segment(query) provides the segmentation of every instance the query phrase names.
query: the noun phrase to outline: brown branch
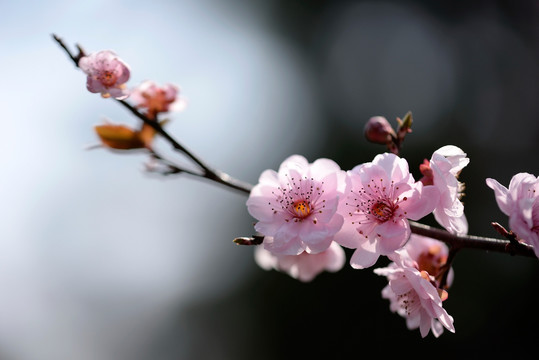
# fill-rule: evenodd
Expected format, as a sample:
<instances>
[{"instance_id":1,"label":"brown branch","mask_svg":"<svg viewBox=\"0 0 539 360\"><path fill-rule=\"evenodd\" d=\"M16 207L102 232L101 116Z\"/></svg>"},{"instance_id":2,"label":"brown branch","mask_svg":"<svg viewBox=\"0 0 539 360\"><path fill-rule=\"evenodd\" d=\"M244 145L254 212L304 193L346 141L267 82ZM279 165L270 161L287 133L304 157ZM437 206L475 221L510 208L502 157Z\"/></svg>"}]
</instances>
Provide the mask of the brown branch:
<instances>
[{"instance_id":1,"label":"brown branch","mask_svg":"<svg viewBox=\"0 0 539 360\"><path fill-rule=\"evenodd\" d=\"M159 122L152 119L140 112L130 104L124 100L114 99L139 119L151 127L161 136L170 143L173 148L187 156L201 168L202 172L200 175L193 173L190 174L205 178L234 189L249 194L252 188L251 184L246 183L234 178L227 174L219 170L212 168L192 152L178 142L161 126ZM79 67L79 59L86 54L79 45L76 45L79 52L77 55L73 54L66 45L61 38L54 34L52 34L53 39L59 44L68 55L74 63L76 67Z\"/></svg>"},{"instance_id":2,"label":"brown branch","mask_svg":"<svg viewBox=\"0 0 539 360\"><path fill-rule=\"evenodd\" d=\"M410 221L410 226L413 233L424 236L436 239L444 242L454 249L462 249L466 248L471 249L477 249L495 252L506 253L512 255L517 255L529 257L536 257L532 246L519 242L515 243L507 240L469 235L455 235L441 229L435 228L422 224L416 222Z\"/></svg>"},{"instance_id":3,"label":"brown branch","mask_svg":"<svg viewBox=\"0 0 539 360\"><path fill-rule=\"evenodd\" d=\"M432 227L422 224L416 222L410 221L410 226L413 233L442 241L450 246L454 255L458 250L466 248L473 249L479 249L489 251L529 257L536 257L532 246L516 241L504 240L470 235L462 236L452 234L444 230ZM171 144L174 149L186 155L201 168L203 173L199 174L192 172L187 172L192 175L205 178L223 185L240 191L247 195L249 195L253 187L251 184L238 180L223 172L212 168L204 162L192 152L179 143L167 132L162 127L156 119L151 119L124 100L120 100L114 99L139 119L150 126L160 135ZM75 55L71 52L60 38L53 34L54 39L65 51L70 57L77 67L81 56L84 56L84 52L81 47L77 45L80 54ZM241 244L247 243L255 244L261 241L260 235L251 238L247 237L237 239L236 243ZM178 173L182 170L178 168Z\"/></svg>"}]
</instances>

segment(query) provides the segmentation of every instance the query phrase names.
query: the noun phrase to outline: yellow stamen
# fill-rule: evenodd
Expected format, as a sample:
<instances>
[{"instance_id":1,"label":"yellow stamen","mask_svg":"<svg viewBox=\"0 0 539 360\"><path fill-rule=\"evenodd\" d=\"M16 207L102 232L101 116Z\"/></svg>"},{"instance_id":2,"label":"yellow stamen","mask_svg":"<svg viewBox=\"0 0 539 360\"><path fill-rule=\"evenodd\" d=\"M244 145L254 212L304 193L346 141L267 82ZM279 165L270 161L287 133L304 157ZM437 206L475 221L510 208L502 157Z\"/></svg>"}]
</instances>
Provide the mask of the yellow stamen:
<instances>
[{"instance_id":1,"label":"yellow stamen","mask_svg":"<svg viewBox=\"0 0 539 360\"><path fill-rule=\"evenodd\" d=\"M305 201L299 201L294 203L294 211L297 216L301 218L305 218L306 217L310 214L311 210L309 203Z\"/></svg>"}]
</instances>

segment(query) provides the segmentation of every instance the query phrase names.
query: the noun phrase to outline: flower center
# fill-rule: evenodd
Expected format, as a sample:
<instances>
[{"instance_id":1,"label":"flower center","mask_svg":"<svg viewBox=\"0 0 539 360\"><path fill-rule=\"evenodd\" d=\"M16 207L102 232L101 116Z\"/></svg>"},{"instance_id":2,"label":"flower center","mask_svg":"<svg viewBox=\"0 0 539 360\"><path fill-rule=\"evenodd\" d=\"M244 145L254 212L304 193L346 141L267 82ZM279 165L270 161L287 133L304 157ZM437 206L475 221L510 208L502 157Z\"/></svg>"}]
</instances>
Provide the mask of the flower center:
<instances>
[{"instance_id":1,"label":"flower center","mask_svg":"<svg viewBox=\"0 0 539 360\"><path fill-rule=\"evenodd\" d=\"M427 251L421 253L418 257L416 261L418 265L419 271L425 271L429 274L437 277L440 271L445 264L447 260L447 256L442 253L441 245L434 245L429 247Z\"/></svg>"},{"instance_id":2,"label":"flower center","mask_svg":"<svg viewBox=\"0 0 539 360\"><path fill-rule=\"evenodd\" d=\"M308 201L300 200L302 201L297 201L293 204L293 208L294 212L299 218L303 218L307 217L310 213L311 209L310 205Z\"/></svg>"},{"instance_id":3,"label":"flower center","mask_svg":"<svg viewBox=\"0 0 539 360\"><path fill-rule=\"evenodd\" d=\"M99 80L100 80L103 85L109 87L115 84L117 79L113 71L104 71L104 72L100 78Z\"/></svg>"},{"instance_id":4,"label":"flower center","mask_svg":"<svg viewBox=\"0 0 539 360\"><path fill-rule=\"evenodd\" d=\"M383 202L377 202L372 206L371 210L371 214L375 216L380 222L384 222L392 218L393 216L394 209L385 203Z\"/></svg>"}]
</instances>

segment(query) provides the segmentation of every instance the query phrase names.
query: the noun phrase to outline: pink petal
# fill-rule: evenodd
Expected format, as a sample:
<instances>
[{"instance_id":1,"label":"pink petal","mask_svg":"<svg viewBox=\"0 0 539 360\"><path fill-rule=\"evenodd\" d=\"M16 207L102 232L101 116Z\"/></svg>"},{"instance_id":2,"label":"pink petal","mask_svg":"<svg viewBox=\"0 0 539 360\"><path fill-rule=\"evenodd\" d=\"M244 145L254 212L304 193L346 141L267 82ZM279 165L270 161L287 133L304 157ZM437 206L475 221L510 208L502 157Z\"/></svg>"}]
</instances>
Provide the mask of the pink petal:
<instances>
[{"instance_id":1,"label":"pink petal","mask_svg":"<svg viewBox=\"0 0 539 360\"><path fill-rule=\"evenodd\" d=\"M279 185L279 180L278 173L273 170L269 169L262 172L259 178L259 183L262 184L271 186L276 187Z\"/></svg>"},{"instance_id":2,"label":"pink petal","mask_svg":"<svg viewBox=\"0 0 539 360\"><path fill-rule=\"evenodd\" d=\"M419 325L421 335L423 338L427 336L430 330L431 326L432 318L425 313L423 309L419 311L423 312L422 313L421 315L420 326Z\"/></svg>"},{"instance_id":3,"label":"pink petal","mask_svg":"<svg viewBox=\"0 0 539 360\"><path fill-rule=\"evenodd\" d=\"M408 292L412 289L412 287L410 283L406 277L399 277L394 280L391 280L389 284L391 288L395 295L400 295L404 294Z\"/></svg>"},{"instance_id":4,"label":"pink petal","mask_svg":"<svg viewBox=\"0 0 539 360\"><path fill-rule=\"evenodd\" d=\"M100 81L97 80L91 76L89 76L88 75L86 84L87 90L93 93L100 93L107 90Z\"/></svg>"},{"instance_id":5,"label":"pink petal","mask_svg":"<svg viewBox=\"0 0 539 360\"><path fill-rule=\"evenodd\" d=\"M122 100L128 97L129 96L129 92L127 89L115 88L109 88L108 91L111 97L116 98L114 99Z\"/></svg>"},{"instance_id":6,"label":"pink petal","mask_svg":"<svg viewBox=\"0 0 539 360\"><path fill-rule=\"evenodd\" d=\"M421 182L417 182L417 186L419 187L414 194L412 198L410 198L406 201L401 201L399 204L401 211L406 212L405 217L412 220L418 220L430 213L434 210L439 201L440 196L439 191L435 186L423 186Z\"/></svg>"},{"instance_id":7,"label":"pink petal","mask_svg":"<svg viewBox=\"0 0 539 360\"><path fill-rule=\"evenodd\" d=\"M409 175L409 170L407 161L405 159L401 158L394 154L390 153L378 154L374 159L373 163L383 168L385 171L394 182L398 182L400 181Z\"/></svg>"},{"instance_id":8,"label":"pink petal","mask_svg":"<svg viewBox=\"0 0 539 360\"><path fill-rule=\"evenodd\" d=\"M297 169L307 169L309 165L309 164L305 157L304 157L300 155L292 155L283 161L283 163L281 164L278 172L281 173L286 172L287 169Z\"/></svg>"},{"instance_id":9,"label":"pink petal","mask_svg":"<svg viewBox=\"0 0 539 360\"><path fill-rule=\"evenodd\" d=\"M377 242L377 249L381 255L388 255L392 253L405 245L406 241L409 239L411 232L408 221L404 219L395 222L388 221L380 225L375 229L375 233L379 236L379 240Z\"/></svg>"},{"instance_id":10,"label":"pink petal","mask_svg":"<svg viewBox=\"0 0 539 360\"><path fill-rule=\"evenodd\" d=\"M359 247L363 241L365 241L363 237L358 233L356 225L353 224L349 221L345 221L339 232L336 233L334 237L334 241L341 245L345 247L354 249Z\"/></svg>"},{"instance_id":11,"label":"pink petal","mask_svg":"<svg viewBox=\"0 0 539 360\"><path fill-rule=\"evenodd\" d=\"M264 248L264 246L256 246L255 251L255 260L258 265L265 270L269 270L275 267L277 263L277 257L275 256L269 251Z\"/></svg>"},{"instance_id":12,"label":"pink petal","mask_svg":"<svg viewBox=\"0 0 539 360\"><path fill-rule=\"evenodd\" d=\"M496 202L497 202L498 206L503 213L510 216L512 209L512 202L508 195L508 189L506 188L497 181L487 177L486 182L487 186L494 190Z\"/></svg>"},{"instance_id":13,"label":"pink petal","mask_svg":"<svg viewBox=\"0 0 539 360\"><path fill-rule=\"evenodd\" d=\"M367 241L362 244L362 246L357 248L353 254L350 261L351 266L356 269L362 269L367 268L375 264L378 259L380 254L375 251L375 243L371 243Z\"/></svg>"},{"instance_id":14,"label":"pink petal","mask_svg":"<svg viewBox=\"0 0 539 360\"><path fill-rule=\"evenodd\" d=\"M330 174L333 174L337 172L341 171L339 165L332 160L323 158L318 159L311 164L310 169L311 176L315 177L320 179L325 177Z\"/></svg>"},{"instance_id":15,"label":"pink petal","mask_svg":"<svg viewBox=\"0 0 539 360\"><path fill-rule=\"evenodd\" d=\"M275 241L271 242L264 242L264 248L269 251L277 255L297 255L301 254L304 250L304 246L298 237L292 239L285 243L283 242L279 243L275 243Z\"/></svg>"},{"instance_id":16,"label":"pink petal","mask_svg":"<svg viewBox=\"0 0 539 360\"><path fill-rule=\"evenodd\" d=\"M326 270L333 272L339 271L343 267L346 260L346 257L344 249L333 241L327 251L326 257L327 259Z\"/></svg>"}]
</instances>

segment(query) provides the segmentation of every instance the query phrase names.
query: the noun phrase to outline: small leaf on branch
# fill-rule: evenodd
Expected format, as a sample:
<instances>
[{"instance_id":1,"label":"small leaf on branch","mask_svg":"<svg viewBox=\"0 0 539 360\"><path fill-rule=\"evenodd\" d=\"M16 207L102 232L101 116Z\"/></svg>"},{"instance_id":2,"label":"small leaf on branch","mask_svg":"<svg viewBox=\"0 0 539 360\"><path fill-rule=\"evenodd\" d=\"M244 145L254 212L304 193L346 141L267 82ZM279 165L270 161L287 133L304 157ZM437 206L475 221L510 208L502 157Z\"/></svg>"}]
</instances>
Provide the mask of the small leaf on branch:
<instances>
[{"instance_id":1,"label":"small leaf on branch","mask_svg":"<svg viewBox=\"0 0 539 360\"><path fill-rule=\"evenodd\" d=\"M413 120L413 119L411 111L407 112L403 119L397 118L397 121L399 125L398 131L400 132L401 131L411 132L411 128Z\"/></svg>"},{"instance_id":2,"label":"small leaf on branch","mask_svg":"<svg viewBox=\"0 0 539 360\"><path fill-rule=\"evenodd\" d=\"M102 143L106 147L121 150L140 149L145 147L145 143L143 140L142 131L137 131L124 125L112 124L96 125L94 128ZM144 136L148 138L148 135Z\"/></svg>"}]
</instances>

